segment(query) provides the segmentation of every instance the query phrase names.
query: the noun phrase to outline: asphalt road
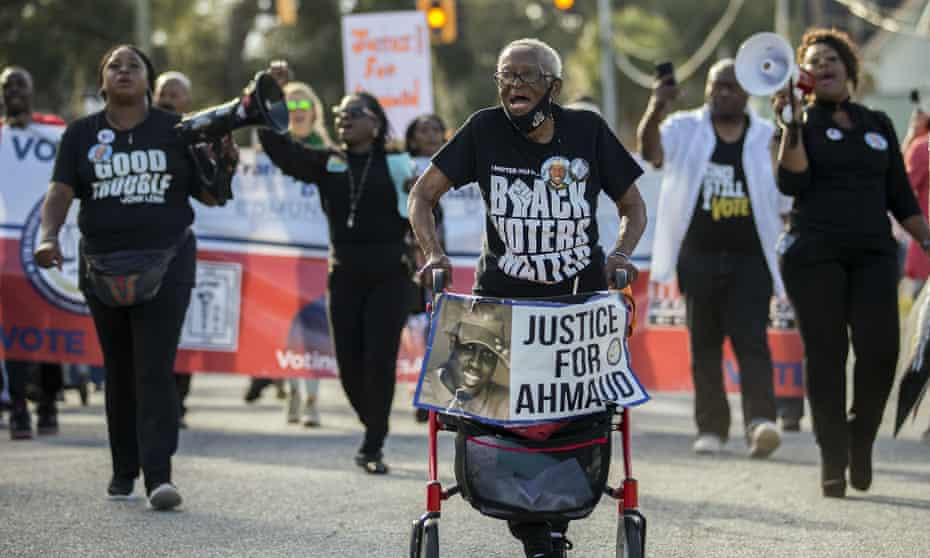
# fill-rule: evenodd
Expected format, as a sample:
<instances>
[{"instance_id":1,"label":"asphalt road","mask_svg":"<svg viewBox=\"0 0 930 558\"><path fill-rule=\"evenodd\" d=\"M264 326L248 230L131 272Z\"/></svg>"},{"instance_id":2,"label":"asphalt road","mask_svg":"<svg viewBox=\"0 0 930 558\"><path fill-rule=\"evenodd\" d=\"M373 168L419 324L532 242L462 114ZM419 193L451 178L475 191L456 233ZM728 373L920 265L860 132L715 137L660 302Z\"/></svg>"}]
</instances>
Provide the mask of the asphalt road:
<instances>
[{"instance_id":1,"label":"asphalt road","mask_svg":"<svg viewBox=\"0 0 930 558\"><path fill-rule=\"evenodd\" d=\"M423 511L427 453L424 428L412 421L406 388L399 388L386 454L393 473L386 477L367 476L350 461L360 440L360 430L336 382L323 381L323 428L312 430L285 424L282 405L269 389L259 403L247 407L241 400L246 378L221 375L200 375L194 378L189 419L191 429L183 432L174 477L186 501L178 512L160 513L148 510L144 499L113 503L104 497L110 471L101 394L93 394L89 407L79 407L73 391L61 411L61 435L19 443L0 436L0 557L391 557L406 557L410 522ZM930 417L927 410L895 440L890 437L888 419L877 446L874 484L870 493L852 493L844 500L826 500L820 496L818 453L806 418L803 433L786 435L783 446L769 461L746 459L740 431L735 429L726 454L709 458L692 455L691 399L689 394L660 394L633 413L633 468L640 482L642 512L648 517L647 557L930 557L930 448L918 440ZM443 557L520 557L522 553L501 522L481 516L458 497L444 504L441 534ZM616 523L614 502L605 498L590 518L573 524L569 532L576 558L612 557ZM444 483L451 483L452 443L448 434L441 437L441 469ZM620 461L615 459L612 479L620 475ZM734 404L734 424L742 423Z\"/></svg>"}]
</instances>

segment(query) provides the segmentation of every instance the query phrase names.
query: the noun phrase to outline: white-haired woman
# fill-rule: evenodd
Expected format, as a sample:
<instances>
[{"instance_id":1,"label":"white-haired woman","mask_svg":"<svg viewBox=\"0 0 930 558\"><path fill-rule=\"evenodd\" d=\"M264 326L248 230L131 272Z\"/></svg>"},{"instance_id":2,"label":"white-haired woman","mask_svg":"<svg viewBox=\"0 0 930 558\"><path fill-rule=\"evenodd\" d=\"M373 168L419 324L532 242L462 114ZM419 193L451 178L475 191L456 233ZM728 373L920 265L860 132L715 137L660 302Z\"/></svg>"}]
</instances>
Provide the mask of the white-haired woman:
<instances>
[{"instance_id":1,"label":"white-haired woman","mask_svg":"<svg viewBox=\"0 0 930 558\"><path fill-rule=\"evenodd\" d=\"M439 240L432 211L442 194L452 187L477 182L482 192L488 216L473 292L479 295L507 298L541 298L607 289L615 270L624 269L634 280L638 272L629 259L646 225L645 205L633 181L643 172L599 115L591 111L562 108L554 102L562 87L562 63L557 51L537 39L520 39L509 44L500 52L495 77L501 106L479 110L433 158L431 164L412 189L409 199L411 224L428 259L421 276L429 284L432 269L445 269L450 278L451 266ZM522 541L527 558L563 558L569 545L564 536L568 520L548 522L508 522L513 535ZM612 199L626 224L608 255L598 243L597 200L602 190ZM560 199L563 205L554 212L534 200ZM550 231L572 231L555 242ZM498 229L495 223L508 223Z\"/></svg>"}]
</instances>

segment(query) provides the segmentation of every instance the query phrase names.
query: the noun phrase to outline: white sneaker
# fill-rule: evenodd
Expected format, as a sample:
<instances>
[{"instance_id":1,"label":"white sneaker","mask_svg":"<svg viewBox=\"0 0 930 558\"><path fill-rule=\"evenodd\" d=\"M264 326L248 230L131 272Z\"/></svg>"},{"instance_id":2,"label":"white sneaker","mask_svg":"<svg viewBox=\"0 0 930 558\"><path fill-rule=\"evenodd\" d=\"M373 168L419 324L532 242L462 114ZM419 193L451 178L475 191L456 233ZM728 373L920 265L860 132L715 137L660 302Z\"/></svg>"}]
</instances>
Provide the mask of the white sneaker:
<instances>
[{"instance_id":1,"label":"white sneaker","mask_svg":"<svg viewBox=\"0 0 930 558\"><path fill-rule=\"evenodd\" d=\"M162 483L149 494L149 506L153 509L159 511L165 511L173 509L180 505L182 501L181 495L173 484L169 483Z\"/></svg>"},{"instance_id":2,"label":"white sneaker","mask_svg":"<svg viewBox=\"0 0 930 558\"><path fill-rule=\"evenodd\" d=\"M777 428L773 422L766 420L762 420L751 424L749 439L749 456L753 458L765 458L771 455L781 444L781 436Z\"/></svg>"},{"instance_id":3,"label":"white sneaker","mask_svg":"<svg viewBox=\"0 0 930 558\"><path fill-rule=\"evenodd\" d=\"M714 455L720 453L723 448L723 442L721 438L714 434L700 434L693 444L692 448L695 453L701 455Z\"/></svg>"},{"instance_id":4,"label":"white sneaker","mask_svg":"<svg viewBox=\"0 0 930 558\"><path fill-rule=\"evenodd\" d=\"M300 420L300 413L301 401L299 392L296 390L292 390L289 394L286 409L286 419L289 424L297 424Z\"/></svg>"},{"instance_id":5,"label":"white sneaker","mask_svg":"<svg viewBox=\"0 0 930 558\"><path fill-rule=\"evenodd\" d=\"M302 419L302 422L305 427L315 427L321 425L321 421L318 408L316 402L316 397L312 396L308 396L306 400L305 407Z\"/></svg>"}]
</instances>

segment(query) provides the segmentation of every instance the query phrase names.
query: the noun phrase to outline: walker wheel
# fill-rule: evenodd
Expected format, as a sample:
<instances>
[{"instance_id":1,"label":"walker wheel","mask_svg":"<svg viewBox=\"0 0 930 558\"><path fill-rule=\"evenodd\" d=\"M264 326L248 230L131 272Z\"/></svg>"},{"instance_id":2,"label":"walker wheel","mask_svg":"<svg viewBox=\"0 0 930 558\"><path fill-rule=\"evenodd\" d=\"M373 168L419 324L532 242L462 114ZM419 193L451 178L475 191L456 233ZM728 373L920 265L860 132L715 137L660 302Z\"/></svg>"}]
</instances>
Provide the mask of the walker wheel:
<instances>
[{"instance_id":1,"label":"walker wheel","mask_svg":"<svg viewBox=\"0 0 930 558\"><path fill-rule=\"evenodd\" d=\"M617 535L616 558L643 558L645 554L646 520L638 511L626 511L622 520L618 525Z\"/></svg>"}]
</instances>

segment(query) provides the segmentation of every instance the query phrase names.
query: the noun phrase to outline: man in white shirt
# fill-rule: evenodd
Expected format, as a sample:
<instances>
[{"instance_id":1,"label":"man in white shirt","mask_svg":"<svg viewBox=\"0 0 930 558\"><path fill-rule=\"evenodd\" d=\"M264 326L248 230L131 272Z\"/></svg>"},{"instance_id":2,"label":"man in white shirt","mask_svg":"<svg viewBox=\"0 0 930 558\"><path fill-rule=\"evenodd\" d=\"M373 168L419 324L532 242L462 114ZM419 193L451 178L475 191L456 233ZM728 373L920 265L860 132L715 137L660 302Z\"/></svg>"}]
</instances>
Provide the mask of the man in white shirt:
<instances>
[{"instance_id":1,"label":"man in white shirt","mask_svg":"<svg viewBox=\"0 0 930 558\"><path fill-rule=\"evenodd\" d=\"M732 60L721 60L709 70L703 107L665 116L678 91L674 82L658 81L637 132L641 153L646 160L663 169L651 272L653 281L664 283L676 279L686 302L695 395L695 417L699 434L692 448L699 454L719 453L729 436L730 416L721 367L724 338L729 336L739 364L744 422L750 457L765 458L780 446L781 436L774 423L776 413L772 362L765 332L771 293L784 293L776 263L774 247L781 226L780 213L784 202L775 185L769 148L775 127L747 109L748 96L736 79Z\"/></svg>"}]
</instances>

